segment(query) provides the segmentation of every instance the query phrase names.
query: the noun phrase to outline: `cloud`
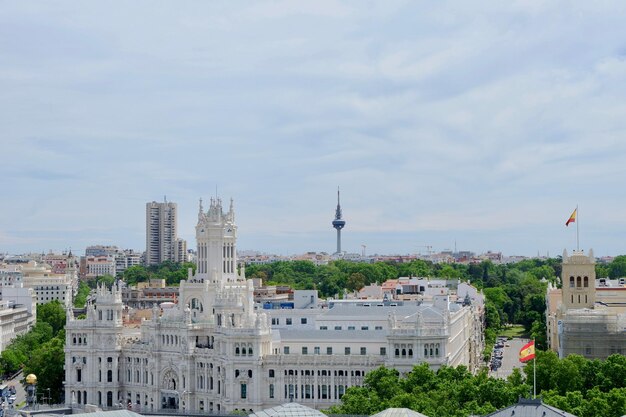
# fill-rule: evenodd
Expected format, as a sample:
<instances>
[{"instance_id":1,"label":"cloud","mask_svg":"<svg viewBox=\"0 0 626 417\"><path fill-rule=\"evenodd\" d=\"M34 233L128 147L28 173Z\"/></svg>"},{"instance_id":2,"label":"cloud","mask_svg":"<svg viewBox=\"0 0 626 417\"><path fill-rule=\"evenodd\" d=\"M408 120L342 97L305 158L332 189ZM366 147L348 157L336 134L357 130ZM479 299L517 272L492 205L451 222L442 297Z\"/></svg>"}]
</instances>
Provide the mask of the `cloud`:
<instances>
[{"instance_id":1,"label":"cloud","mask_svg":"<svg viewBox=\"0 0 626 417\"><path fill-rule=\"evenodd\" d=\"M624 180L626 67L622 8L615 2L573 5L563 2L468 3L440 2L426 5L403 1L364 3L329 1L294 4L287 2L245 3L191 2L175 6L142 1L101 4L14 2L0 10L0 155L4 194L11 197L0 220L0 251L29 250L29 241L15 238L39 230L50 232L30 236L32 243L61 249L105 241L143 249L144 203L165 196L179 203L181 234L192 239L198 197L219 192L236 199L241 237L284 252L314 250L334 239L329 223L334 213L336 186L341 186L348 225L344 234L358 252L361 238L381 253L412 244L409 235L428 234L433 241L450 242L452 235L471 249L504 247L517 253L534 253L540 245L557 254L565 244L558 241L562 214L578 203L591 218L586 220L606 253L622 253L623 248L607 224L622 232L621 208L625 202L618 192Z\"/></svg>"}]
</instances>

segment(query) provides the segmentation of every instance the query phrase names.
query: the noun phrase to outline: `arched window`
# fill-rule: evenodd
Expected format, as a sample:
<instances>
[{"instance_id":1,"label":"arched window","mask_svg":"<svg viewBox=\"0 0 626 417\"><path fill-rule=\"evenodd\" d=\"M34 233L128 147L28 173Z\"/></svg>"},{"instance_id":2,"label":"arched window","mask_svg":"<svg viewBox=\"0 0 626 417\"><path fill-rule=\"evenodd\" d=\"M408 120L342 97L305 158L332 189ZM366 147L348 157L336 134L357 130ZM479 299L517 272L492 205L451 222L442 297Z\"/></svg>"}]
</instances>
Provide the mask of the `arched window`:
<instances>
[{"instance_id":1,"label":"arched window","mask_svg":"<svg viewBox=\"0 0 626 417\"><path fill-rule=\"evenodd\" d=\"M435 356L439 356L439 350L440 344L436 344L435 349Z\"/></svg>"},{"instance_id":2,"label":"arched window","mask_svg":"<svg viewBox=\"0 0 626 417\"><path fill-rule=\"evenodd\" d=\"M430 344L429 349L429 355L432 357L434 354L434 345L432 344Z\"/></svg>"},{"instance_id":3,"label":"arched window","mask_svg":"<svg viewBox=\"0 0 626 417\"><path fill-rule=\"evenodd\" d=\"M244 356L248 355L247 354L247 350L246 347L242 347L241 355L242 354Z\"/></svg>"},{"instance_id":4,"label":"arched window","mask_svg":"<svg viewBox=\"0 0 626 417\"><path fill-rule=\"evenodd\" d=\"M409 357L413 357L413 350L414 349L410 348L408 350L408 355Z\"/></svg>"},{"instance_id":5,"label":"arched window","mask_svg":"<svg viewBox=\"0 0 626 417\"><path fill-rule=\"evenodd\" d=\"M580 276L579 275L576 279L576 286L577 288L581 288L582 286L582 280Z\"/></svg>"},{"instance_id":6,"label":"arched window","mask_svg":"<svg viewBox=\"0 0 626 417\"><path fill-rule=\"evenodd\" d=\"M399 348L396 348L395 351L395 357L399 357L400 356L400 352Z\"/></svg>"},{"instance_id":7,"label":"arched window","mask_svg":"<svg viewBox=\"0 0 626 417\"><path fill-rule=\"evenodd\" d=\"M584 278L584 287L587 288L589 287L589 278L590 277L586 276Z\"/></svg>"},{"instance_id":8,"label":"arched window","mask_svg":"<svg viewBox=\"0 0 626 417\"><path fill-rule=\"evenodd\" d=\"M575 284L574 283L574 277L572 276L570 276L570 288L574 288Z\"/></svg>"},{"instance_id":9,"label":"arched window","mask_svg":"<svg viewBox=\"0 0 626 417\"><path fill-rule=\"evenodd\" d=\"M426 344L424 347L424 356L427 357L428 355L428 348Z\"/></svg>"},{"instance_id":10,"label":"arched window","mask_svg":"<svg viewBox=\"0 0 626 417\"><path fill-rule=\"evenodd\" d=\"M402 349L402 357L406 357L406 349Z\"/></svg>"}]
</instances>

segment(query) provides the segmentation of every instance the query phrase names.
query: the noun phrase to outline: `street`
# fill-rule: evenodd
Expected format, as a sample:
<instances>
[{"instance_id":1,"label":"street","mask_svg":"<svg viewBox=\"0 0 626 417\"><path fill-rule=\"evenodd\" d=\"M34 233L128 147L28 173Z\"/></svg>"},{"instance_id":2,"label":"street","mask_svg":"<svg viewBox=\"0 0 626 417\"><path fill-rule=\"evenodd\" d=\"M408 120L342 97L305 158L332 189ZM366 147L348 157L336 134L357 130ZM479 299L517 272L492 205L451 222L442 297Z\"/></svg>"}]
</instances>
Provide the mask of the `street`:
<instances>
[{"instance_id":1,"label":"street","mask_svg":"<svg viewBox=\"0 0 626 417\"><path fill-rule=\"evenodd\" d=\"M498 378L506 379L513 371L514 368L523 368L524 364L519 361L519 352L524 345L529 341L528 339L514 338L505 342L505 346L503 350L502 366L496 371L490 371L489 375Z\"/></svg>"}]
</instances>

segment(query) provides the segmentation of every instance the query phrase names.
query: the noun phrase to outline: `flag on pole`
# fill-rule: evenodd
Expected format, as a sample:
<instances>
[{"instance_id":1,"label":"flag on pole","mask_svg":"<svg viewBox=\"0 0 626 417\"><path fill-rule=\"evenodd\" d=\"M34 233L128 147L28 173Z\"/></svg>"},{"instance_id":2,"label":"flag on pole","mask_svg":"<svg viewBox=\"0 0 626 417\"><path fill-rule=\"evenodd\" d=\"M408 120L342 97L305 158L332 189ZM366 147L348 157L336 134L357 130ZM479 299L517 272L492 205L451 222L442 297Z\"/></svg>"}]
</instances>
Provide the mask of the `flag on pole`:
<instances>
[{"instance_id":1,"label":"flag on pole","mask_svg":"<svg viewBox=\"0 0 626 417\"><path fill-rule=\"evenodd\" d=\"M565 224L567 226L569 226L570 223L576 222L577 208L572 212L572 213L569 218Z\"/></svg>"},{"instance_id":2,"label":"flag on pole","mask_svg":"<svg viewBox=\"0 0 626 417\"><path fill-rule=\"evenodd\" d=\"M535 347L534 340L532 340L522 347L519 354L519 358L520 362L526 362L530 360L535 358Z\"/></svg>"}]
</instances>

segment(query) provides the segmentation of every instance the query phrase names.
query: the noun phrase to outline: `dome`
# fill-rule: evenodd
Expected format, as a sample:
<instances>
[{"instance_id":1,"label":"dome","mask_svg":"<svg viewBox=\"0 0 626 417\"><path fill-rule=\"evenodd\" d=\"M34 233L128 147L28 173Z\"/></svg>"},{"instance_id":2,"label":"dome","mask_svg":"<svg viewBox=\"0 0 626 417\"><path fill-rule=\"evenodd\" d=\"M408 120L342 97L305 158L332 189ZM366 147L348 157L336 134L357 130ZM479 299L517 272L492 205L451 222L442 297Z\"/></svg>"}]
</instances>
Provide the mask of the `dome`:
<instances>
[{"instance_id":1,"label":"dome","mask_svg":"<svg viewBox=\"0 0 626 417\"><path fill-rule=\"evenodd\" d=\"M25 379L27 384L36 384L37 382L37 378L35 374L28 374Z\"/></svg>"}]
</instances>

